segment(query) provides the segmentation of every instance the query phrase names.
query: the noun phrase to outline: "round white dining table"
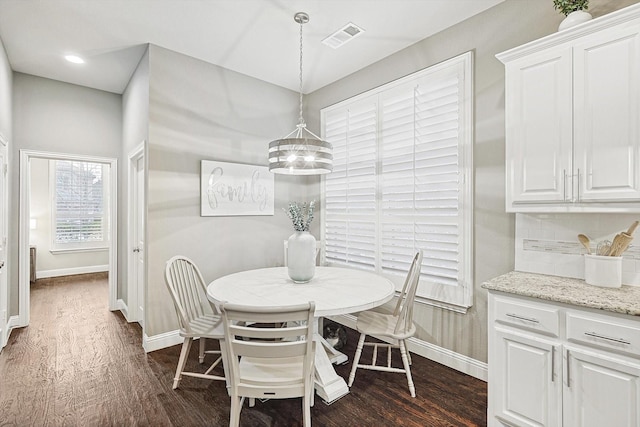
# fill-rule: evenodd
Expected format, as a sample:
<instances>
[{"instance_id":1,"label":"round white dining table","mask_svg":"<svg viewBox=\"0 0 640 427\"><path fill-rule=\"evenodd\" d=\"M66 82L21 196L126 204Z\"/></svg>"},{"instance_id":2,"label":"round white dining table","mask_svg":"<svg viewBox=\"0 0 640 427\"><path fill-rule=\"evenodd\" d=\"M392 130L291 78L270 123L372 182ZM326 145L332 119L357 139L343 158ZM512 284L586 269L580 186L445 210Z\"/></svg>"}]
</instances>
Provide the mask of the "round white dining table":
<instances>
[{"instance_id":1,"label":"round white dining table","mask_svg":"<svg viewBox=\"0 0 640 427\"><path fill-rule=\"evenodd\" d=\"M334 267L317 267L314 277L308 283L295 283L289 278L286 267L276 267L244 271L224 276L211 282L207 288L207 297L217 306L223 302L259 307L292 305L314 301L316 306L315 313L316 320L321 317L358 312L376 307L388 301L394 296L395 286L391 281L377 274L360 270ZM330 355L334 360L342 354L332 348L317 331L317 322L315 339L323 345L317 347L315 360L316 376L316 392L325 401L331 403L348 393L348 388L343 378L337 375L331 363ZM348 359L343 355L336 360L343 362Z\"/></svg>"}]
</instances>

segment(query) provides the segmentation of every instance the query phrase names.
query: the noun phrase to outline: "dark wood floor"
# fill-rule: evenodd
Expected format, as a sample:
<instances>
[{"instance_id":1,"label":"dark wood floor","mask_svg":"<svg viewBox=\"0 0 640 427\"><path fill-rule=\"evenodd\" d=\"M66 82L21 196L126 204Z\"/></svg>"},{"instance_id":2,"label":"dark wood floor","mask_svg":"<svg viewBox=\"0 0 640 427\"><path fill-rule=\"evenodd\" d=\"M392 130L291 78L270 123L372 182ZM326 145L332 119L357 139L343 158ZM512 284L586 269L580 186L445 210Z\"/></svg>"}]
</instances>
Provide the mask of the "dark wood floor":
<instances>
[{"instance_id":1,"label":"dark wood floor","mask_svg":"<svg viewBox=\"0 0 640 427\"><path fill-rule=\"evenodd\" d=\"M229 400L223 383L190 378L183 379L180 389L173 391L171 387L180 347L176 346L147 354L141 348L141 328L136 324L128 324L119 312L108 312L108 291L106 277L97 274L55 279L39 280L32 286L30 327L13 331L8 344L0 355L0 426L228 426ZM411 399L403 375L359 370L350 394L327 407L318 397L311 414L314 426L486 426L486 383L415 355L412 368L418 396ZM275 401L257 402L254 408L244 407L241 414L241 426L301 426L300 399ZM345 353L352 357L357 338L350 330ZM197 346L193 346L190 361L193 369L197 363ZM350 368L349 364L335 368L346 379Z\"/></svg>"}]
</instances>

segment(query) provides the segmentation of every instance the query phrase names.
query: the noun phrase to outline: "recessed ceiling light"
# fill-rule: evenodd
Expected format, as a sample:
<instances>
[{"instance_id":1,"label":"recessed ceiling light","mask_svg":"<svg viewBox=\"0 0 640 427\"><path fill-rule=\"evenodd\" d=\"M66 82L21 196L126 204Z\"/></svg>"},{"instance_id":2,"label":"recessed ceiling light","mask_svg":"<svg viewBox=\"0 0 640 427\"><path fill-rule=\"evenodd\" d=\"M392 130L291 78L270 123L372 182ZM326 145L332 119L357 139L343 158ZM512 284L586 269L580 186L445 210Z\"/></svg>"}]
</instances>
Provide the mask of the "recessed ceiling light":
<instances>
[{"instance_id":1,"label":"recessed ceiling light","mask_svg":"<svg viewBox=\"0 0 640 427\"><path fill-rule=\"evenodd\" d=\"M329 36L322 40L322 43L336 49L342 46L356 37L362 34L364 31L362 28L350 22Z\"/></svg>"},{"instance_id":2,"label":"recessed ceiling light","mask_svg":"<svg viewBox=\"0 0 640 427\"><path fill-rule=\"evenodd\" d=\"M81 58L81 57L74 55L65 55L65 59L70 62L73 63L77 64L81 64L85 63L84 59Z\"/></svg>"}]
</instances>

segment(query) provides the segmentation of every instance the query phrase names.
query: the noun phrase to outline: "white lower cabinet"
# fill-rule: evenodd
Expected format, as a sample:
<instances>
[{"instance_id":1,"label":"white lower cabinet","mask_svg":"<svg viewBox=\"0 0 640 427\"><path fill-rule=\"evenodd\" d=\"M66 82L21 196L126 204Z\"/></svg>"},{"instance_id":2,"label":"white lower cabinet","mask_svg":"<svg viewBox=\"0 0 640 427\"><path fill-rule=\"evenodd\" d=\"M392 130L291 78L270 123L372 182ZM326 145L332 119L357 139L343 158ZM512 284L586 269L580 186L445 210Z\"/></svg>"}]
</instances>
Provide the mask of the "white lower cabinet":
<instances>
[{"instance_id":1,"label":"white lower cabinet","mask_svg":"<svg viewBox=\"0 0 640 427\"><path fill-rule=\"evenodd\" d=\"M640 427L640 355L636 349L640 344L640 320L630 316L621 316L588 310L490 291L489 296L489 379L488 426L499 426L632 427Z\"/></svg>"},{"instance_id":2,"label":"white lower cabinet","mask_svg":"<svg viewBox=\"0 0 640 427\"><path fill-rule=\"evenodd\" d=\"M563 392L564 425L592 427L610 426L623 427L640 425L640 420L638 412L640 405L640 363L629 363L614 357L606 357L604 353L588 352L579 348L569 347L565 351L566 362L565 385Z\"/></svg>"},{"instance_id":3,"label":"white lower cabinet","mask_svg":"<svg viewBox=\"0 0 640 427\"><path fill-rule=\"evenodd\" d=\"M561 355L560 346L552 341L527 336L497 329L496 333L496 370L494 378L496 385L493 389L497 395L491 397L496 399L498 412L495 414L498 419L510 424L521 426L561 426L560 405L562 398L562 382L555 368L558 363L557 356Z\"/></svg>"}]
</instances>

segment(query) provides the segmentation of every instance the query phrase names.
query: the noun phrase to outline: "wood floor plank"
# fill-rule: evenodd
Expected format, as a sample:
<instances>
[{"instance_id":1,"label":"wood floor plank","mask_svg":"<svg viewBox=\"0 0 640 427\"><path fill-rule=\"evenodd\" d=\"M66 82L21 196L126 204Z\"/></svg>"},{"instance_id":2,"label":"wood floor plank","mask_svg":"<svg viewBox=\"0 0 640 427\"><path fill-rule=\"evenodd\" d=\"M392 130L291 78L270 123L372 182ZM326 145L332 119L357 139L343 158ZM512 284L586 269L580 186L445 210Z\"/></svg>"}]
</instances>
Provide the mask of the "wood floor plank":
<instances>
[{"instance_id":1,"label":"wood floor plank","mask_svg":"<svg viewBox=\"0 0 640 427\"><path fill-rule=\"evenodd\" d=\"M128 324L120 313L108 311L108 285L106 275L94 274L39 280L31 287L31 323L29 327L13 331L8 344L0 355L0 426L149 426L158 427L197 426L227 426L229 417L229 400L224 383L185 377L177 391L171 388L181 346L175 346L147 354L142 350L142 331L138 324ZM486 383L414 355L412 369L418 397L410 398L404 375L360 370L348 395L329 406L318 397L312 411L313 425L323 427L410 426L414 427L486 426ZM302 418L301 399L258 401L253 409L246 404L241 411L241 426L300 426ZM348 342L343 351L352 358L358 336L354 331L348 330ZM197 362L197 344L189 355L188 370L206 369ZM344 378L348 378L351 363L336 367L336 372ZM400 365L399 357L394 355L394 365ZM216 343L207 343L214 349Z\"/></svg>"}]
</instances>

